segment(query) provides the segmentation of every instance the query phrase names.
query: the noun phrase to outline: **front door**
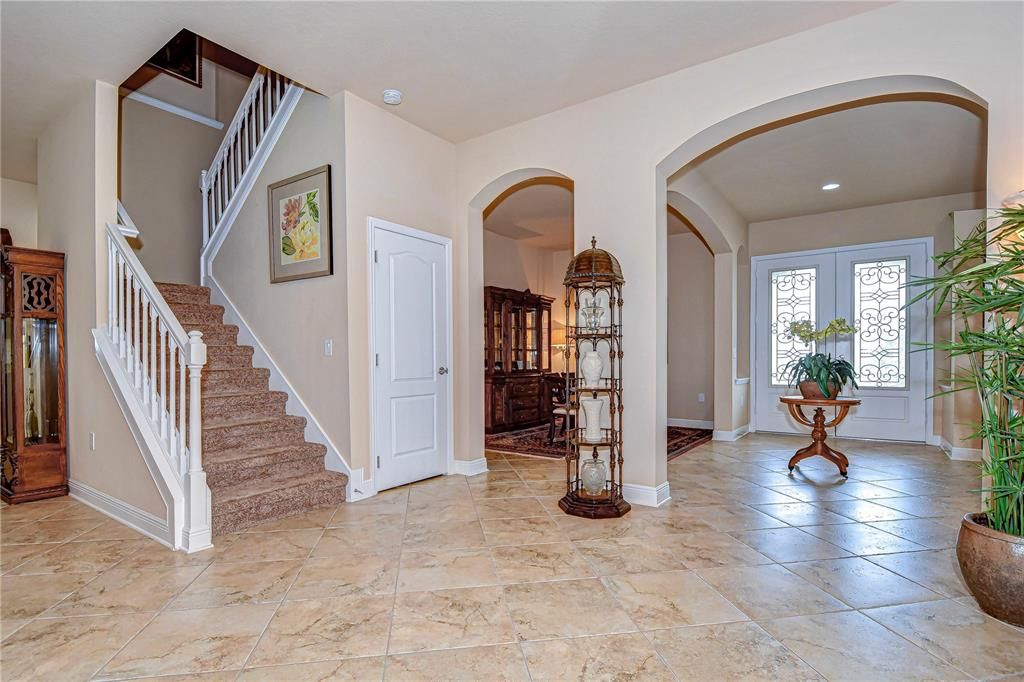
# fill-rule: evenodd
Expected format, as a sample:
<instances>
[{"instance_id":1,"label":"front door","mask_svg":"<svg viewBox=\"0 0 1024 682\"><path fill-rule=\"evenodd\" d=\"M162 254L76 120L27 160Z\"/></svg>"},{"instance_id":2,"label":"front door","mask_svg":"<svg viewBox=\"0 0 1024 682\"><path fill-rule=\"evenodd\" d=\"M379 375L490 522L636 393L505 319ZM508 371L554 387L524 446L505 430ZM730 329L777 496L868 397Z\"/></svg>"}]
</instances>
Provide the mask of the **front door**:
<instances>
[{"instance_id":1,"label":"front door","mask_svg":"<svg viewBox=\"0 0 1024 682\"><path fill-rule=\"evenodd\" d=\"M777 398L798 391L787 386L786 364L807 352L817 351L847 358L855 367L859 389L846 388L843 394L863 400L836 430L838 436L889 440L926 441L930 372L927 352L913 350L931 337L928 303L923 300L905 309L909 282L928 273L928 243L919 240L834 249L755 259L754 382L754 427L759 431L794 433L806 431L792 420ZM819 328L835 317L843 317L859 330L848 337L830 338L818 344L804 344L789 334L789 325L796 320L810 320Z\"/></svg>"},{"instance_id":2,"label":"front door","mask_svg":"<svg viewBox=\"0 0 1024 682\"><path fill-rule=\"evenodd\" d=\"M449 245L447 239L371 218L373 350L373 442L376 490L381 490L446 473L450 439L448 410L450 386L448 336L450 313L448 274Z\"/></svg>"}]
</instances>

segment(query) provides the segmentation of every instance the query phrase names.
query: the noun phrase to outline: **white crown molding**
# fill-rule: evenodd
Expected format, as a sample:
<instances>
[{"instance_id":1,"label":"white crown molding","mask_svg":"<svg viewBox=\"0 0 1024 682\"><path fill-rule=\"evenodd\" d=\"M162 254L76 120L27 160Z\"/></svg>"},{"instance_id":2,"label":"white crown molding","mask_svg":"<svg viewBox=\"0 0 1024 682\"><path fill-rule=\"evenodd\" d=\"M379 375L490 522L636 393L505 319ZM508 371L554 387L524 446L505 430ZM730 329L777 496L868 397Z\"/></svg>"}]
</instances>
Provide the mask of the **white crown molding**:
<instances>
[{"instance_id":1,"label":"white crown molding","mask_svg":"<svg viewBox=\"0 0 1024 682\"><path fill-rule=\"evenodd\" d=\"M738 440L749 433L749 423L731 431L723 430L714 430L712 439L715 441L722 441L729 442Z\"/></svg>"},{"instance_id":2,"label":"white crown molding","mask_svg":"<svg viewBox=\"0 0 1024 682\"><path fill-rule=\"evenodd\" d=\"M455 459L452 473L467 476L473 476L488 472L487 459L484 457L473 460L465 460Z\"/></svg>"},{"instance_id":3,"label":"white crown molding","mask_svg":"<svg viewBox=\"0 0 1024 682\"><path fill-rule=\"evenodd\" d=\"M78 481L69 480L69 496L99 511L170 548L175 549L174 534L167 521L149 512L140 509Z\"/></svg>"},{"instance_id":4,"label":"white crown molding","mask_svg":"<svg viewBox=\"0 0 1024 682\"><path fill-rule=\"evenodd\" d=\"M187 109L139 92L135 91L124 98L135 101L193 121L218 130L222 130L226 124L217 120Z\"/></svg>"},{"instance_id":5,"label":"white crown molding","mask_svg":"<svg viewBox=\"0 0 1024 682\"><path fill-rule=\"evenodd\" d=\"M665 504L671 500L670 489L670 483L667 481L655 487L624 483L622 487L623 498L631 504L650 507L659 507Z\"/></svg>"},{"instance_id":6,"label":"white crown molding","mask_svg":"<svg viewBox=\"0 0 1024 682\"><path fill-rule=\"evenodd\" d=\"M703 429L714 429L714 422L711 420L698 420L674 418L668 418L667 421L668 426Z\"/></svg>"}]
</instances>

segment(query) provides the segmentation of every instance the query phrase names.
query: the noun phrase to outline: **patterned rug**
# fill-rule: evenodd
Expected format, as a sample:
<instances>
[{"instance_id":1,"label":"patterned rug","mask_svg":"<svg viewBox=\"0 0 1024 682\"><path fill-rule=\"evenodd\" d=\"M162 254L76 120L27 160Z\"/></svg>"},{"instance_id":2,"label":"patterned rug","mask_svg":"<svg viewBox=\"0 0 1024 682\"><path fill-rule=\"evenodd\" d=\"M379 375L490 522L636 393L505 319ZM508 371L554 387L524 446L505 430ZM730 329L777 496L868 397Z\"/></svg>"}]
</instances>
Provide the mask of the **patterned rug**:
<instances>
[{"instance_id":1,"label":"patterned rug","mask_svg":"<svg viewBox=\"0 0 1024 682\"><path fill-rule=\"evenodd\" d=\"M565 444L557 440L553 443L547 442L548 426L540 426L527 429L496 434L485 435L485 449L493 451L562 459L565 454ZM669 461L710 440L712 436L712 430L678 427L668 427L667 440L667 452Z\"/></svg>"}]
</instances>

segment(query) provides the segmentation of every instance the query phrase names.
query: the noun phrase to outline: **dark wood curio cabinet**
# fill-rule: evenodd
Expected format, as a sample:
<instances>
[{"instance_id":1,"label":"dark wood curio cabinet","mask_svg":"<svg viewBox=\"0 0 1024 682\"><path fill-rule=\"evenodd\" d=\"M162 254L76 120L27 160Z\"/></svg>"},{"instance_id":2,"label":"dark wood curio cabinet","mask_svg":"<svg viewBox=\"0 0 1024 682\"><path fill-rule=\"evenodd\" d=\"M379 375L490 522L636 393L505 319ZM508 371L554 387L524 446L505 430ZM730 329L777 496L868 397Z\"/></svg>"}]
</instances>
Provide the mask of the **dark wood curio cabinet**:
<instances>
[{"instance_id":1,"label":"dark wood curio cabinet","mask_svg":"<svg viewBox=\"0 0 1024 682\"><path fill-rule=\"evenodd\" d=\"M0 329L2 349L2 370L0 374L0 393L2 397L0 497L10 504L68 494L66 443L64 310L64 254L4 245L0 260L3 292Z\"/></svg>"},{"instance_id":2,"label":"dark wood curio cabinet","mask_svg":"<svg viewBox=\"0 0 1024 682\"><path fill-rule=\"evenodd\" d=\"M529 292L495 287L484 287L485 379L485 429L487 433L496 433L546 424L550 414L550 395L545 378L551 370L551 307L553 298Z\"/></svg>"}]
</instances>

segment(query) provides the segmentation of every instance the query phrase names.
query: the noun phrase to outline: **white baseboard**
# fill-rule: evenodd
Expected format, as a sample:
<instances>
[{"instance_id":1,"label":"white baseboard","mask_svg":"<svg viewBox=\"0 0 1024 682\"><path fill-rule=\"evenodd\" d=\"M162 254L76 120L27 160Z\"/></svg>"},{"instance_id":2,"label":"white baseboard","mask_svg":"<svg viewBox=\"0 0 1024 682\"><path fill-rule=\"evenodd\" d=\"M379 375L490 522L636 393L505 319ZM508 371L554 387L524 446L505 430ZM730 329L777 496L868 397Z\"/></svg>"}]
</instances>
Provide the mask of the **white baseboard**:
<instances>
[{"instance_id":1,"label":"white baseboard","mask_svg":"<svg viewBox=\"0 0 1024 682\"><path fill-rule=\"evenodd\" d=\"M714 429L714 422L710 420L698 420L674 418L668 418L667 421L668 426L703 429Z\"/></svg>"},{"instance_id":2,"label":"white baseboard","mask_svg":"<svg viewBox=\"0 0 1024 682\"><path fill-rule=\"evenodd\" d=\"M479 475L488 471L487 461L485 456L474 460L463 460L455 459L452 473L467 476Z\"/></svg>"},{"instance_id":3,"label":"white baseboard","mask_svg":"<svg viewBox=\"0 0 1024 682\"><path fill-rule=\"evenodd\" d=\"M359 468L352 471L349 482L346 498L346 502L354 502L371 497L377 494L373 481L364 477L363 469Z\"/></svg>"},{"instance_id":4,"label":"white baseboard","mask_svg":"<svg viewBox=\"0 0 1024 682\"><path fill-rule=\"evenodd\" d=\"M721 430L714 430L712 440L715 441L724 441L729 442L738 440L749 433L749 423L731 431Z\"/></svg>"},{"instance_id":5,"label":"white baseboard","mask_svg":"<svg viewBox=\"0 0 1024 682\"><path fill-rule=\"evenodd\" d=\"M631 504L652 507L659 507L671 500L670 489L670 483L667 481L656 487L624 483L622 487L624 499Z\"/></svg>"},{"instance_id":6,"label":"white baseboard","mask_svg":"<svg viewBox=\"0 0 1024 682\"><path fill-rule=\"evenodd\" d=\"M99 511L172 549L175 545L173 533L167 521L149 512L142 510L78 481L69 480L69 496Z\"/></svg>"},{"instance_id":7,"label":"white baseboard","mask_svg":"<svg viewBox=\"0 0 1024 682\"><path fill-rule=\"evenodd\" d=\"M962 461L981 461L982 457L982 450L977 448L971 448L955 447L944 438L939 437L939 447L945 452L950 459Z\"/></svg>"},{"instance_id":8,"label":"white baseboard","mask_svg":"<svg viewBox=\"0 0 1024 682\"><path fill-rule=\"evenodd\" d=\"M211 272L206 279L205 285L211 289L211 299L213 303L225 307L224 320L226 324L235 324L238 328L238 344L254 347L253 366L269 369L270 373L269 385L271 390L282 391L288 394L287 411L291 414L306 418L305 437L307 441L323 444L327 449L325 457L325 469L346 474L348 478L346 501L354 501L370 496L361 491L366 490L360 469L357 477L341 454L340 450L327 435L321 424L311 412L298 393L267 351L232 301L223 290Z\"/></svg>"}]
</instances>

